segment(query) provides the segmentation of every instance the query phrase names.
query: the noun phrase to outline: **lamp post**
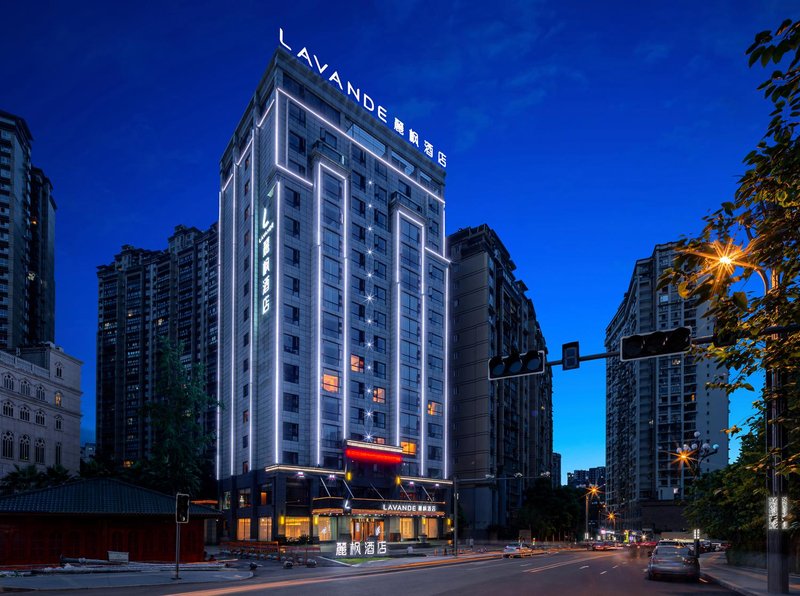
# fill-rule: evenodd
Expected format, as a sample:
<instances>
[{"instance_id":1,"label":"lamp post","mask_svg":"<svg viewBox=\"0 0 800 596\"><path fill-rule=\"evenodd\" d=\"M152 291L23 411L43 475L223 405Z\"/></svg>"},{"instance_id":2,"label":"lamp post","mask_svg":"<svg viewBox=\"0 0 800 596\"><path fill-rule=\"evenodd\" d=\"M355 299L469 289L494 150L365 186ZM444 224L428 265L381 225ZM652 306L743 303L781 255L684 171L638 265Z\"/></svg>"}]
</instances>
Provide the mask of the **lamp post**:
<instances>
[{"instance_id":1,"label":"lamp post","mask_svg":"<svg viewBox=\"0 0 800 596\"><path fill-rule=\"evenodd\" d=\"M703 460L717 453L719 449L719 445L715 444L711 445L707 442L699 443L700 437L700 432L694 431L694 442L690 445L684 443L682 447L677 447L677 459L681 467L687 466L692 474L693 482L697 479L701 464ZM700 552L700 530L696 528L693 532L695 556L699 558ZM696 504L697 496L695 487L693 486L693 499Z\"/></svg>"},{"instance_id":2,"label":"lamp post","mask_svg":"<svg viewBox=\"0 0 800 596\"><path fill-rule=\"evenodd\" d=\"M774 367L765 366L765 392L768 401L765 420L767 444L766 448L770 458L766 479L768 492L768 497L766 505L767 547L767 580L769 593L789 593L788 543L786 533L787 526L785 519L788 507L786 480L777 470L786 456L787 444L786 431L781 421L787 412L787 401L781 389L784 382L782 371ZM723 247L716 241L711 247L716 254L695 253L708 260L717 278L730 275L737 266L754 271L762 281L766 298L775 288L779 281L776 269L767 270L745 260L749 248L734 247L731 243ZM767 340L767 349L779 337L772 335ZM775 320L769 320L769 324L777 324ZM771 311L768 315L773 318Z\"/></svg>"},{"instance_id":3,"label":"lamp post","mask_svg":"<svg viewBox=\"0 0 800 596\"><path fill-rule=\"evenodd\" d=\"M585 494L585 531L584 540L589 540L589 497L591 496L596 497L599 493L599 488L595 485L590 485L590 486Z\"/></svg>"}]
</instances>

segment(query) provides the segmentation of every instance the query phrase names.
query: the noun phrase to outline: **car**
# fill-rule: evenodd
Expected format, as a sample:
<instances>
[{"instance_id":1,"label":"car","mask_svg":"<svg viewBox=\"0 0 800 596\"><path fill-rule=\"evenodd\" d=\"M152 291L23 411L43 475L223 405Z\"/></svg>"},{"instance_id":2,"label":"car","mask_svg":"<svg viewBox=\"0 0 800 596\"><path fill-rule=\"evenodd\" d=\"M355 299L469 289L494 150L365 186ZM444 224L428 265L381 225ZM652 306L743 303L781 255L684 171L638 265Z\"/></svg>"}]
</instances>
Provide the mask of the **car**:
<instances>
[{"instance_id":1,"label":"car","mask_svg":"<svg viewBox=\"0 0 800 596\"><path fill-rule=\"evenodd\" d=\"M504 547L503 554L503 558L510 558L519 557L521 558L527 555L532 555L533 551L529 544L523 543L515 543L513 544L509 544Z\"/></svg>"},{"instance_id":2,"label":"car","mask_svg":"<svg viewBox=\"0 0 800 596\"><path fill-rule=\"evenodd\" d=\"M601 541L603 542L598 541L598 542L593 543L591 548L595 551L599 551L612 550L614 547L613 543L606 541Z\"/></svg>"},{"instance_id":3,"label":"car","mask_svg":"<svg viewBox=\"0 0 800 596\"><path fill-rule=\"evenodd\" d=\"M659 543L652 552L647 569L647 578L651 580L668 577L681 578L693 581L699 581L700 571L698 559L688 546L665 544Z\"/></svg>"}]
</instances>

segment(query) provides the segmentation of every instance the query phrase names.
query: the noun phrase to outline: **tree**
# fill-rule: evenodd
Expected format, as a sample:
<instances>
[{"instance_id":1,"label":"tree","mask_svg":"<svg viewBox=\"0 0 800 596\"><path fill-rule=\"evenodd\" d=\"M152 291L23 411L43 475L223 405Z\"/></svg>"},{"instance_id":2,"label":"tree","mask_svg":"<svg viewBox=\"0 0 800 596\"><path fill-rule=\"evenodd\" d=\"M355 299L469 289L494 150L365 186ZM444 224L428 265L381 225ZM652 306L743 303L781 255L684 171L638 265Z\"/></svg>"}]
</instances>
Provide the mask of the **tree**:
<instances>
[{"instance_id":1,"label":"tree","mask_svg":"<svg viewBox=\"0 0 800 596\"><path fill-rule=\"evenodd\" d=\"M31 490L59 486L73 480L73 477L66 468L60 465L50 466L44 471L39 471L36 465L31 464L22 468L15 464L14 470L5 475L0 482L0 491L4 494L11 494Z\"/></svg>"},{"instance_id":2,"label":"tree","mask_svg":"<svg viewBox=\"0 0 800 596\"><path fill-rule=\"evenodd\" d=\"M733 345L697 349L697 356L709 358L732 373L727 381L712 384L726 389L729 395L738 389L753 390L748 377L762 370L780 371L780 387L769 392L765 389L758 403L760 408L744 428L732 427L730 433L744 432L749 451L733 468L698 482L699 498L695 513L713 522L713 515L705 509L708 495L725 495L734 489L727 483L736 482L755 487L747 472L758 482L764 482L761 474L770 463L770 455L754 441L768 416L766 406L780 396L789 405L786 413L774 419L787 430L788 444L787 454L776 467L778 473L790 477L800 473L800 404L797 381L800 376L800 335L795 329L800 319L800 144L797 127L800 122L800 22L786 20L773 32L760 32L748 51L750 65L781 65L759 88L772 105L771 117L763 138L744 160L746 170L732 199L704 218L705 225L698 237L683 239L674 269L666 273L660 284L676 283L683 297L695 296L710 303L709 315L716 318L719 337L726 335L736 340ZM760 283L753 292L744 284L754 276L760 277L766 287L762 294ZM763 546L763 500L757 505L760 510L761 550ZM766 329L784 328L780 336L771 338ZM790 495L797 511L797 489L790 484ZM764 495L763 490L747 493Z\"/></svg>"},{"instance_id":3,"label":"tree","mask_svg":"<svg viewBox=\"0 0 800 596\"><path fill-rule=\"evenodd\" d=\"M524 503L517 516L517 529L530 529L533 537L543 540L547 540L565 536L574 537L583 518L583 497L581 492L569 487L561 487L553 488L551 480L547 478L540 478L535 480L532 486L526 491Z\"/></svg>"},{"instance_id":4,"label":"tree","mask_svg":"<svg viewBox=\"0 0 800 596\"><path fill-rule=\"evenodd\" d=\"M205 392L205 374L203 365L196 363L188 367L181 362L182 346L173 344L165 338L161 338L159 347L156 394L154 400L145 407L145 412L149 417L154 432L154 440L148 457L142 462L138 477L140 483L169 494L183 492L198 496L206 469L204 465L206 451L213 444L214 436L204 430L202 421L205 414L217 402Z\"/></svg>"}]
</instances>

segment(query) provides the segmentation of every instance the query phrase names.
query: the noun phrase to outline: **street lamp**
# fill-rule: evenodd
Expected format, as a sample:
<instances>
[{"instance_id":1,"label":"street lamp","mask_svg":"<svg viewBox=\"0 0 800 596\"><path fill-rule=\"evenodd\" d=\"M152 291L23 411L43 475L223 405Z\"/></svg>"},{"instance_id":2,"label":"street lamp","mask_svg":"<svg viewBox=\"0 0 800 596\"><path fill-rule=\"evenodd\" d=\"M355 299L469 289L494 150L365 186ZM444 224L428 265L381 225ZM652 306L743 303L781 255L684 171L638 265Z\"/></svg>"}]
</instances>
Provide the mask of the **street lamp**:
<instances>
[{"instance_id":1,"label":"street lamp","mask_svg":"<svg viewBox=\"0 0 800 596\"><path fill-rule=\"evenodd\" d=\"M588 541L589 539L589 527L588 523L589 515L589 496L597 497L599 493L599 487L595 485L590 485L585 495L585 530L584 539Z\"/></svg>"},{"instance_id":2,"label":"street lamp","mask_svg":"<svg viewBox=\"0 0 800 596\"><path fill-rule=\"evenodd\" d=\"M707 442L699 443L700 437L700 431L694 431L694 440L691 445L684 443L682 447L678 447L676 451L676 460L681 467L687 466L692 474L693 482L693 499L696 504L697 494L694 484L699 474L702 461L710 457L718 452L719 448L718 444L711 445ZM700 553L700 539L699 530L696 529L693 536L694 540L694 548L695 556L699 557Z\"/></svg>"},{"instance_id":3,"label":"street lamp","mask_svg":"<svg viewBox=\"0 0 800 596\"><path fill-rule=\"evenodd\" d=\"M766 510L767 542L767 580L769 593L789 593L788 545L785 532L786 526L785 518L788 513L788 502L785 478L776 471L786 455L787 436L785 428L781 422L787 410L787 401L781 390L784 381L781 369L765 367L765 391L768 401L766 425L767 437L767 451L772 462L767 471L767 481L769 493ZM763 283L766 298L778 284L778 274L775 269L767 270L746 260L753 242L746 248L735 246L731 240L726 246L715 240L711 245L714 254L692 251L688 251L707 260L708 270L715 276L714 290L718 289L724 278L729 277L737 266L754 271ZM768 321L774 325L777 321ZM777 337L772 335L772 342ZM771 345L768 338L767 346Z\"/></svg>"}]
</instances>

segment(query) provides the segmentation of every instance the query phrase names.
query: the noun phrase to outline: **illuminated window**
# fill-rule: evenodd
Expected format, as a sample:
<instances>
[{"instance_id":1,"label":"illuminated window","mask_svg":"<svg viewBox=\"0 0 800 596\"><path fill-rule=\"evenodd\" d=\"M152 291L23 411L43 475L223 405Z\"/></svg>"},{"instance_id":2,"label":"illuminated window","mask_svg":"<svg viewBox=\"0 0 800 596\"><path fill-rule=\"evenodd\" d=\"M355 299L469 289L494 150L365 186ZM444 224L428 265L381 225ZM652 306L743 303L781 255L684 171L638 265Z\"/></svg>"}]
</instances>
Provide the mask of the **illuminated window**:
<instances>
[{"instance_id":1,"label":"illuminated window","mask_svg":"<svg viewBox=\"0 0 800 596\"><path fill-rule=\"evenodd\" d=\"M323 371L322 382L322 389L326 391L334 393L338 393L339 389L339 375L338 371L326 370Z\"/></svg>"},{"instance_id":2,"label":"illuminated window","mask_svg":"<svg viewBox=\"0 0 800 596\"><path fill-rule=\"evenodd\" d=\"M409 517L400 518L400 531L402 539L412 539L415 537L414 530L414 519Z\"/></svg>"},{"instance_id":3,"label":"illuminated window","mask_svg":"<svg viewBox=\"0 0 800 596\"><path fill-rule=\"evenodd\" d=\"M401 441L400 445L404 454L411 455L416 455L417 451L417 446L416 442L410 441Z\"/></svg>"},{"instance_id":4,"label":"illuminated window","mask_svg":"<svg viewBox=\"0 0 800 596\"><path fill-rule=\"evenodd\" d=\"M383 437L377 436L373 436L372 441L377 444L386 444L386 439Z\"/></svg>"},{"instance_id":5,"label":"illuminated window","mask_svg":"<svg viewBox=\"0 0 800 596\"><path fill-rule=\"evenodd\" d=\"M308 517L286 517L285 519L285 531L284 533L287 539L298 539L302 536L310 536L310 525Z\"/></svg>"},{"instance_id":6,"label":"illuminated window","mask_svg":"<svg viewBox=\"0 0 800 596\"><path fill-rule=\"evenodd\" d=\"M381 387L374 387L372 393L372 398L374 402L379 403L385 403L385 389Z\"/></svg>"},{"instance_id":7,"label":"illuminated window","mask_svg":"<svg viewBox=\"0 0 800 596\"><path fill-rule=\"evenodd\" d=\"M429 415L434 416L439 416L443 415L443 406L441 402L433 401L428 401L427 411Z\"/></svg>"},{"instance_id":8,"label":"illuminated window","mask_svg":"<svg viewBox=\"0 0 800 596\"><path fill-rule=\"evenodd\" d=\"M248 518L241 518L237 520L237 540L250 540L250 534L251 520Z\"/></svg>"},{"instance_id":9,"label":"illuminated window","mask_svg":"<svg viewBox=\"0 0 800 596\"><path fill-rule=\"evenodd\" d=\"M62 405L62 395L60 392L56 392L54 400L55 400L55 405L59 407L63 406Z\"/></svg>"},{"instance_id":10,"label":"illuminated window","mask_svg":"<svg viewBox=\"0 0 800 596\"><path fill-rule=\"evenodd\" d=\"M268 541L272 540L272 518L268 517L259 517L258 541Z\"/></svg>"},{"instance_id":11,"label":"illuminated window","mask_svg":"<svg viewBox=\"0 0 800 596\"><path fill-rule=\"evenodd\" d=\"M222 510L226 510L230 509L231 505L231 492L226 490L223 494L222 499Z\"/></svg>"},{"instance_id":12,"label":"illuminated window","mask_svg":"<svg viewBox=\"0 0 800 596\"><path fill-rule=\"evenodd\" d=\"M252 505L251 500L251 493L250 488L244 488L239 490L238 497L239 507L249 507Z\"/></svg>"},{"instance_id":13,"label":"illuminated window","mask_svg":"<svg viewBox=\"0 0 800 596\"><path fill-rule=\"evenodd\" d=\"M242 422L244 423L248 423L249 421L249 410L244 410L242 414Z\"/></svg>"},{"instance_id":14,"label":"illuminated window","mask_svg":"<svg viewBox=\"0 0 800 596\"><path fill-rule=\"evenodd\" d=\"M356 372L363 373L365 364L363 357L353 354L352 353L350 363L351 371Z\"/></svg>"}]
</instances>

